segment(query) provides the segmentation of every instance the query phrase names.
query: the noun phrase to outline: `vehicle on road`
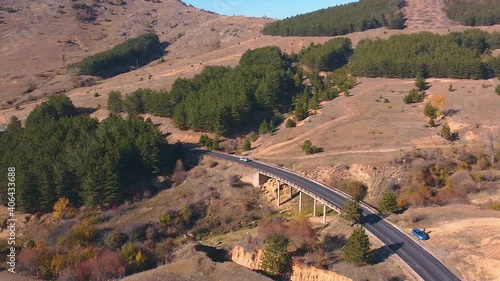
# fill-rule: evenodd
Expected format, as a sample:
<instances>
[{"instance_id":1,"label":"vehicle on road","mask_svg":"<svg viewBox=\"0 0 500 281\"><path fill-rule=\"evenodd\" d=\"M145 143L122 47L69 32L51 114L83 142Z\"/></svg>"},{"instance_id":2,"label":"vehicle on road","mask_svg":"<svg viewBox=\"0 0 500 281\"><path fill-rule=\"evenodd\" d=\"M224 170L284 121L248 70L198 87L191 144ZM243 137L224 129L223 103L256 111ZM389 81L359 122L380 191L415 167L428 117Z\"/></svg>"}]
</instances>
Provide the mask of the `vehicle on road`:
<instances>
[{"instance_id":1,"label":"vehicle on road","mask_svg":"<svg viewBox=\"0 0 500 281\"><path fill-rule=\"evenodd\" d=\"M251 160L251 159L247 157L243 157L239 159L240 161L245 162L250 162Z\"/></svg>"},{"instance_id":2,"label":"vehicle on road","mask_svg":"<svg viewBox=\"0 0 500 281\"><path fill-rule=\"evenodd\" d=\"M429 235L423 231L417 228L416 228L412 230L412 233L417 239L422 240L427 240L429 239Z\"/></svg>"}]
</instances>

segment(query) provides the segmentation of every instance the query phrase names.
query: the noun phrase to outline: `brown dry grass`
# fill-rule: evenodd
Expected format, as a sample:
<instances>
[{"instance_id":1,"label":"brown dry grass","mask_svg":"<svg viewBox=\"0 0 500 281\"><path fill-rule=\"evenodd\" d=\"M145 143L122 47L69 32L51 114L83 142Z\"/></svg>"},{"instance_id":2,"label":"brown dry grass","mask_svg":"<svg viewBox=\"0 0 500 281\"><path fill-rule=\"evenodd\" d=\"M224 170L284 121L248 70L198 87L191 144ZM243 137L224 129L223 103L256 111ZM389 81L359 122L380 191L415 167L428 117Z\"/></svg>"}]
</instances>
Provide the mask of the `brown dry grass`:
<instances>
[{"instance_id":1,"label":"brown dry grass","mask_svg":"<svg viewBox=\"0 0 500 281\"><path fill-rule=\"evenodd\" d=\"M465 280L499 280L500 276L499 268L500 264L500 237L498 233L500 226L500 212L488 210L482 210L478 207L466 205L453 205L451 206L410 209L401 215L393 216L391 220L402 226L404 230L409 233L413 227L425 228L430 235L430 240L419 243L439 257L446 265L459 272ZM410 222L416 217L423 219L414 223Z\"/></svg>"},{"instance_id":2,"label":"brown dry grass","mask_svg":"<svg viewBox=\"0 0 500 281\"><path fill-rule=\"evenodd\" d=\"M389 79L381 78L373 79L359 78L360 84L351 91L352 96L339 98L323 104L319 114L309 117L301 127L289 129L282 126L275 135L261 138L262 144L252 152L254 158L280 163L300 169L310 168L326 165L347 163L370 164L384 162L402 153L416 149L426 149L450 147L450 143L438 136L440 128L425 128L426 119L423 113L423 103L411 105L404 104L402 99L414 85L414 80ZM454 145L483 145L484 138L481 134L481 128L499 125L495 122L500 116L500 101L492 86L498 83L497 79L486 81L439 79L429 79L431 87L427 92L430 96L439 94L445 97L445 110L449 111L445 119L437 122L438 125L447 122L453 130L460 132L461 140ZM324 149L322 153L311 155L304 155L299 146L307 139L311 140L313 144ZM375 102L381 96L388 99L389 103ZM447 91L450 84L457 90L453 92Z\"/></svg>"}]
</instances>

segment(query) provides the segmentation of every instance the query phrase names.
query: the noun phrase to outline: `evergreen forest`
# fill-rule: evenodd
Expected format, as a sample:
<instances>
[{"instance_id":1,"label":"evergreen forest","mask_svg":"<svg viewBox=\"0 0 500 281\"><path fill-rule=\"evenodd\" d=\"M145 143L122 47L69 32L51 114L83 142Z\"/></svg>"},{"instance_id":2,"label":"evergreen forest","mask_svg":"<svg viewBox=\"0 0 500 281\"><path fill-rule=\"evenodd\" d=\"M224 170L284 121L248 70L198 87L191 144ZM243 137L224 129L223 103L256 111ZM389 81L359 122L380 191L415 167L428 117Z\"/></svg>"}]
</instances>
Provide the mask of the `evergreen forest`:
<instances>
[{"instance_id":1,"label":"evergreen forest","mask_svg":"<svg viewBox=\"0 0 500 281\"><path fill-rule=\"evenodd\" d=\"M304 14L299 15L274 22L266 26L263 30L263 34L268 35L291 36L331 36L344 35L349 33L368 30L385 26L392 29L403 29L405 26L405 18L401 11L407 1L401 0L361 0L356 2L332 7Z\"/></svg>"},{"instance_id":2,"label":"evergreen forest","mask_svg":"<svg viewBox=\"0 0 500 281\"><path fill-rule=\"evenodd\" d=\"M500 24L500 1L496 0L484 0L480 1L474 0L445 0L444 2L445 6L444 11L450 19L457 21L463 25L470 26L488 26Z\"/></svg>"},{"instance_id":3,"label":"evergreen forest","mask_svg":"<svg viewBox=\"0 0 500 281\"><path fill-rule=\"evenodd\" d=\"M139 89L123 98L120 93L113 93L108 100L108 107L116 112L125 111L129 113L150 113L166 117L172 117L177 127L184 130L191 129L198 131L211 131L223 135L246 125L259 113L272 113L279 104L291 104L295 94L301 85L294 82L294 77L296 70L292 65L292 60L277 47L265 47L246 52L242 57L238 66L234 68L222 66L208 66L202 72L191 79L178 78L174 83L170 92L163 90L158 91L147 89Z\"/></svg>"},{"instance_id":4,"label":"evergreen forest","mask_svg":"<svg viewBox=\"0 0 500 281\"><path fill-rule=\"evenodd\" d=\"M500 58L491 56L491 50L500 48L500 33L496 32L490 34L476 29L463 32L456 32L445 35L441 35L425 32L414 34L393 36L386 40L376 39L364 39L359 42L350 61L350 67L354 75L358 76L373 77L412 78L417 76L465 79L485 79L500 75Z\"/></svg>"},{"instance_id":5,"label":"evergreen forest","mask_svg":"<svg viewBox=\"0 0 500 281\"><path fill-rule=\"evenodd\" d=\"M5 131L0 134L0 165L5 172L8 167L15 167L16 207L26 212L49 212L60 197L67 197L74 206L86 205L91 206L113 206L134 195L137 181L152 181L154 176L173 167L181 151L179 147L167 144L153 123L132 115L125 120L114 114L100 123L86 115L79 114L69 98L63 95L51 97L31 112L27 119L24 128L17 118L13 117ZM0 177L1 203L6 205L7 185L7 177Z\"/></svg>"},{"instance_id":6,"label":"evergreen forest","mask_svg":"<svg viewBox=\"0 0 500 281\"><path fill-rule=\"evenodd\" d=\"M138 66L143 66L160 57L163 53L162 46L157 35L153 33L148 33L128 40L116 46L109 50L87 57L78 63L69 65L68 68L78 69L80 74L98 76L103 78L107 78L115 76L119 74L127 72L131 69Z\"/></svg>"}]
</instances>

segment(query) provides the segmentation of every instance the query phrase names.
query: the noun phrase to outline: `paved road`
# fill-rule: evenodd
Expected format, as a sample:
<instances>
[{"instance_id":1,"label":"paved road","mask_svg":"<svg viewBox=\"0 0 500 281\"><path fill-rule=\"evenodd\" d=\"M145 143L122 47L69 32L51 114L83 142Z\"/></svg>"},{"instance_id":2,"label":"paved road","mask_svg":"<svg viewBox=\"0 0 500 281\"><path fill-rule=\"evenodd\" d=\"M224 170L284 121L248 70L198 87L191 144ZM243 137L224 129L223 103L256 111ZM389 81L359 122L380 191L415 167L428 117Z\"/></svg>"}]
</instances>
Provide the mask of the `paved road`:
<instances>
[{"instance_id":1,"label":"paved road","mask_svg":"<svg viewBox=\"0 0 500 281\"><path fill-rule=\"evenodd\" d=\"M431 254L416 243L426 243L416 241L404 234L399 230L368 209L364 207L364 216L362 223L365 228L378 238L390 248L408 264L423 280L430 281L454 281L460 279ZM226 160L240 163L275 175L289 181L326 199L333 204L340 207L347 198L344 195L308 179L275 166L269 165L255 161L247 162L241 162L238 157L229 155L211 152L206 152L208 155Z\"/></svg>"}]
</instances>

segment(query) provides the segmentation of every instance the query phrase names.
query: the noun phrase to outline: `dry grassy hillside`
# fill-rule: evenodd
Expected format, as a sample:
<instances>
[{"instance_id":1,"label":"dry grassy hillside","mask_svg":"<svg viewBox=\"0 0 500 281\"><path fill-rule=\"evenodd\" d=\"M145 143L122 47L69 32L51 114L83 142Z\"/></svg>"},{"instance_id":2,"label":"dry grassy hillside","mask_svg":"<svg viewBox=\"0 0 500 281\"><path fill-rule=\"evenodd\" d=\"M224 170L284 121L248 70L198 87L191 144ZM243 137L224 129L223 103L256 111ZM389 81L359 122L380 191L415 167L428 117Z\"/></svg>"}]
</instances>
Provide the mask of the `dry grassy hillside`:
<instances>
[{"instance_id":1,"label":"dry grassy hillside","mask_svg":"<svg viewBox=\"0 0 500 281\"><path fill-rule=\"evenodd\" d=\"M70 90L69 95L77 106L86 107L104 106L110 90L119 90L126 93L141 87L160 88L169 88L177 77L191 77L202 70L205 65L236 65L244 52L249 49L266 46L278 46L287 52L298 51L312 42L321 43L332 38L326 37L277 37L260 35L260 30L271 19L265 19L238 17L226 17L189 7L176 0L166 0L161 3L154 3L147 1L129 1L124 7L108 4L98 4L101 8L94 24L79 22L69 0L62 3L48 0L35 3L24 0L18 1L6 0L4 6L11 6L19 10L15 13L0 12L0 27L2 46L0 73L0 104L7 109L0 112L0 124L5 125L13 114L24 119L40 98L52 93L73 88L70 76L65 74L67 63L76 62L86 56L106 49L126 39L148 31L153 31L159 35L161 40L172 43L167 49L168 53L165 57L165 63L154 62L141 69L99 82L95 86ZM363 38L386 38L395 34L419 32L425 30L440 33L463 30L468 28L448 20L442 11L442 2L431 3L427 0L410 0L404 11L408 19L406 30L389 30L385 28L353 33L346 36L352 39L354 45ZM486 31L499 30L500 26L482 27ZM30 86L34 91L29 94L21 94L29 90ZM21 103L20 109L15 110L14 106ZM95 92L101 96L94 97Z\"/></svg>"},{"instance_id":2,"label":"dry grassy hillside","mask_svg":"<svg viewBox=\"0 0 500 281\"><path fill-rule=\"evenodd\" d=\"M72 88L72 84L66 72L67 64L77 62L87 56L105 50L128 39L147 32L153 32L159 35L161 41L171 43L166 59L176 59L194 56L230 46L247 39L255 37L267 20L252 18L231 18L218 15L187 6L176 0L166 0L156 3L150 1L130 0L123 6L113 5L116 1L82 1L76 2L68 0L59 1L51 0L32 1L24 0L4 0L1 6L16 9L14 13L0 11L0 35L1 48L0 59L2 63L0 67L0 102L4 102L22 94L33 90L34 96ZM89 5L94 2L95 21L83 22L77 14L83 11L73 7L73 3L85 3Z\"/></svg>"}]
</instances>

